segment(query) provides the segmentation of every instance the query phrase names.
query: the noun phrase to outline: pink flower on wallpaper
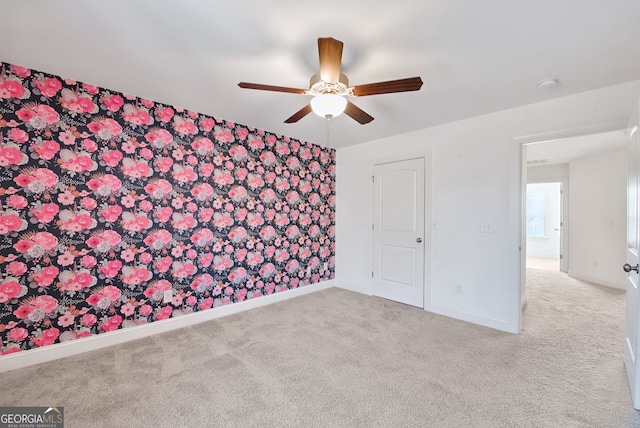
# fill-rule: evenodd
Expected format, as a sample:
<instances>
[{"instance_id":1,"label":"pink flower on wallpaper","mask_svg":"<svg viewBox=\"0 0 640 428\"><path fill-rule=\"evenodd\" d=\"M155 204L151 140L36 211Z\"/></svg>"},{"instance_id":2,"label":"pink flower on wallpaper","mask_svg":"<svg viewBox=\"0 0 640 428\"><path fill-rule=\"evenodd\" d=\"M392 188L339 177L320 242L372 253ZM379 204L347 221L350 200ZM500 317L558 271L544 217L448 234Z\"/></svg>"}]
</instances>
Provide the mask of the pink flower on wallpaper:
<instances>
[{"instance_id":1,"label":"pink flower on wallpaper","mask_svg":"<svg viewBox=\"0 0 640 428\"><path fill-rule=\"evenodd\" d=\"M120 244L122 238L118 232L111 230L104 230L100 231L97 231L91 234L91 236L86 240L86 244L91 248L97 251L102 253L106 252L110 250L114 247Z\"/></svg>"},{"instance_id":2,"label":"pink flower on wallpaper","mask_svg":"<svg viewBox=\"0 0 640 428\"><path fill-rule=\"evenodd\" d=\"M192 149L199 155L205 155L213 153L214 145L212 141L205 137L201 137L203 138L198 138L194 140L191 144Z\"/></svg>"},{"instance_id":3,"label":"pink flower on wallpaper","mask_svg":"<svg viewBox=\"0 0 640 428\"><path fill-rule=\"evenodd\" d=\"M58 318L58 322L57 322L59 326L64 328L73 325L75 321L75 318L71 312L68 311Z\"/></svg>"},{"instance_id":4,"label":"pink flower on wallpaper","mask_svg":"<svg viewBox=\"0 0 640 428\"><path fill-rule=\"evenodd\" d=\"M13 128L9 130L7 134L8 138L18 143L23 143L27 141L28 141L29 137L27 133L23 130L18 128Z\"/></svg>"},{"instance_id":5,"label":"pink flower on wallpaper","mask_svg":"<svg viewBox=\"0 0 640 428\"><path fill-rule=\"evenodd\" d=\"M143 242L152 250L159 251L170 246L173 238L172 234L168 231L164 229L160 229L154 231L150 233L144 238Z\"/></svg>"},{"instance_id":6,"label":"pink flower on wallpaper","mask_svg":"<svg viewBox=\"0 0 640 428\"><path fill-rule=\"evenodd\" d=\"M199 230L192 234L190 241L198 247L202 247L208 245L213 241L214 237L214 233L209 229L205 228Z\"/></svg>"},{"instance_id":7,"label":"pink flower on wallpaper","mask_svg":"<svg viewBox=\"0 0 640 428\"><path fill-rule=\"evenodd\" d=\"M97 319L96 315L87 313L88 314L84 314L81 318L81 323L86 326L92 326L96 324L97 320Z\"/></svg>"},{"instance_id":8,"label":"pink flower on wallpaper","mask_svg":"<svg viewBox=\"0 0 640 428\"><path fill-rule=\"evenodd\" d=\"M131 232L139 232L148 229L153 226L153 222L148 218L146 213L136 213L125 211L122 215L121 225L124 230Z\"/></svg>"},{"instance_id":9,"label":"pink flower on wallpaper","mask_svg":"<svg viewBox=\"0 0 640 428\"><path fill-rule=\"evenodd\" d=\"M200 120L200 126L202 130L206 132L210 132L213 128L215 125L215 120L209 117L205 117Z\"/></svg>"},{"instance_id":10,"label":"pink flower on wallpaper","mask_svg":"<svg viewBox=\"0 0 640 428\"><path fill-rule=\"evenodd\" d=\"M176 132L185 136L188 136L197 134L198 130L193 121L183 118L184 117L175 116L173 122L173 127Z\"/></svg>"},{"instance_id":11,"label":"pink flower on wallpaper","mask_svg":"<svg viewBox=\"0 0 640 428\"><path fill-rule=\"evenodd\" d=\"M21 218L18 211L10 209L5 210L7 211L0 212L0 235L4 235L15 232L25 230L27 226L26 220Z\"/></svg>"},{"instance_id":12,"label":"pink flower on wallpaper","mask_svg":"<svg viewBox=\"0 0 640 428\"><path fill-rule=\"evenodd\" d=\"M135 285L143 283L150 280L153 276L151 272L145 267L140 267L136 268L131 266L123 266L122 271L123 278L122 280L124 284L129 285Z\"/></svg>"},{"instance_id":13,"label":"pink flower on wallpaper","mask_svg":"<svg viewBox=\"0 0 640 428\"><path fill-rule=\"evenodd\" d=\"M119 95L115 94L113 95L101 97L101 101L109 111L114 112L118 111L124 104L124 99Z\"/></svg>"},{"instance_id":14,"label":"pink flower on wallpaper","mask_svg":"<svg viewBox=\"0 0 640 428\"><path fill-rule=\"evenodd\" d=\"M146 193L153 198L158 199L162 199L170 195L173 190L173 187L171 183L165 179L158 179L156 180L152 180L147 184L143 188Z\"/></svg>"},{"instance_id":15,"label":"pink flower on wallpaper","mask_svg":"<svg viewBox=\"0 0 640 428\"><path fill-rule=\"evenodd\" d=\"M0 99L22 98L30 96L28 92L22 85L18 80L5 80L0 75Z\"/></svg>"},{"instance_id":16,"label":"pink flower on wallpaper","mask_svg":"<svg viewBox=\"0 0 640 428\"><path fill-rule=\"evenodd\" d=\"M112 260L107 263L100 266L100 272L107 278L112 278L116 277L119 273L122 266L122 262L118 260Z\"/></svg>"},{"instance_id":17,"label":"pink flower on wallpaper","mask_svg":"<svg viewBox=\"0 0 640 428\"><path fill-rule=\"evenodd\" d=\"M117 167L123 159L123 153L118 150L108 150L108 151L100 153L99 158L104 162L107 167L113 168Z\"/></svg>"},{"instance_id":18,"label":"pink flower on wallpaper","mask_svg":"<svg viewBox=\"0 0 640 428\"><path fill-rule=\"evenodd\" d=\"M27 155L23 154L15 143L5 143L3 147L0 147L0 166L23 165L28 162Z\"/></svg>"},{"instance_id":19,"label":"pink flower on wallpaper","mask_svg":"<svg viewBox=\"0 0 640 428\"><path fill-rule=\"evenodd\" d=\"M38 284L39 287L47 287L51 285L58 276L59 272L58 267L54 266L47 266L33 272L29 276L29 278Z\"/></svg>"},{"instance_id":20,"label":"pink flower on wallpaper","mask_svg":"<svg viewBox=\"0 0 640 428\"><path fill-rule=\"evenodd\" d=\"M213 277L209 274L202 274L195 278L190 284L190 288L200 293L210 290L214 281Z\"/></svg>"},{"instance_id":21,"label":"pink flower on wallpaper","mask_svg":"<svg viewBox=\"0 0 640 428\"><path fill-rule=\"evenodd\" d=\"M235 139L231 131L227 128L218 125L214 127L214 137L218 142L223 143L230 143L234 141Z\"/></svg>"},{"instance_id":22,"label":"pink flower on wallpaper","mask_svg":"<svg viewBox=\"0 0 640 428\"><path fill-rule=\"evenodd\" d=\"M21 342L26 339L28 335L28 331L25 329L20 327L16 327L16 328L11 329L7 335L8 340L15 342Z\"/></svg>"},{"instance_id":23,"label":"pink flower on wallpaper","mask_svg":"<svg viewBox=\"0 0 640 428\"><path fill-rule=\"evenodd\" d=\"M53 327L43 331L41 335L36 337L32 338L33 343L38 347L47 346L52 345L59 336L60 332L58 328Z\"/></svg>"},{"instance_id":24,"label":"pink flower on wallpaper","mask_svg":"<svg viewBox=\"0 0 640 428\"><path fill-rule=\"evenodd\" d=\"M4 281L0 285L0 301L5 302L10 299L14 299L25 295L27 290L20 285L15 277L6 277Z\"/></svg>"},{"instance_id":25,"label":"pink flower on wallpaper","mask_svg":"<svg viewBox=\"0 0 640 428\"><path fill-rule=\"evenodd\" d=\"M219 169L215 169L213 175L214 175L213 180L215 184L219 187L221 187L229 185L234 183L234 180L232 174L226 171L221 170Z\"/></svg>"},{"instance_id":26,"label":"pink flower on wallpaper","mask_svg":"<svg viewBox=\"0 0 640 428\"><path fill-rule=\"evenodd\" d=\"M172 108L168 107L162 107L164 108L156 109L155 113L158 118L161 122L166 123L170 122L174 115L174 111Z\"/></svg>"},{"instance_id":27,"label":"pink flower on wallpaper","mask_svg":"<svg viewBox=\"0 0 640 428\"><path fill-rule=\"evenodd\" d=\"M114 120L110 118L98 118L87 125L90 131L96 135L99 139L104 140L108 140L116 136L119 136L122 132L122 128L120 124Z\"/></svg>"},{"instance_id":28,"label":"pink flower on wallpaper","mask_svg":"<svg viewBox=\"0 0 640 428\"><path fill-rule=\"evenodd\" d=\"M248 174L247 180L246 182L248 187L252 189L252 190L256 190L262 188L265 184L261 176L256 174Z\"/></svg>"},{"instance_id":29,"label":"pink flower on wallpaper","mask_svg":"<svg viewBox=\"0 0 640 428\"><path fill-rule=\"evenodd\" d=\"M84 210L73 211L71 210L62 210L59 215L59 227L61 231L78 232L87 231L96 227L97 226L97 222L88 211Z\"/></svg>"},{"instance_id":30,"label":"pink flower on wallpaper","mask_svg":"<svg viewBox=\"0 0 640 428\"><path fill-rule=\"evenodd\" d=\"M58 239L52 234L48 232L38 232L34 234L29 233L24 236L14 245L14 249L21 253L28 253L28 255L35 258L43 256L45 252L50 251L58 244Z\"/></svg>"},{"instance_id":31,"label":"pink flower on wallpaper","mask_svg":"<svg viewBox=\"0 0 640 428\"><path fill-rule=\"evenodd\" d=\"M214 190L212 186L207 183L199 183L194 186L190 191L191 195L198 201L204 201L208 200L212 198L214 194Z\"/></svg>"},{"instance_id":32,"label":"pink flower on wallpaper","mask_svg":"<svg viewBox=\"0 0 640 428\"><path fill-rule=\"evenodd\" d=\"M293 259L286 263L286 264L285 268L286 272L290 274L290 275L295 273L300 269L300 265L298 261L294 259Z\"/></svg>"},{"instance_id":33,"label":"pink flower on wallpaper","mask_svg":"<svg viewBox=\"0 0 640 428\"><path fill-rule=\"evenodd\" d=\"M135 179L151 177L153 174L153 170L149 166L146 161L142 160L137 161L131 158L126 157L122 161L121 169L122 173L128 177Z\"/></svg>"},{"instance_id":34,"label":"pink flower on wallpaper","mask_svg":"<svg viewBox=\"0 0 640 428\"><path fill-rule=\"evenodd\" d=\"M51 140L45 140L40 144L36 144L32 146L34 150L37 154L42 160L51 160L57 155L60 150L60 146L58 142Z\"/></svg>"},{"instance_id":35,"label":"pink flower on wallpaper","mask_svg":"<svg viewBox=\"0 0 640 428\"><path fill-rule=\"evenodd\" d=\"M234 221L231 215L224 213L216 212L214 215L213 220L213 224L217 229L222 230L227 228L233 225Z\"/></svg>"},{"instance_id":36,"label":"pink flower on wallpaper","mask_svg":"<svg viewBox=\"0 0 640 428\"><path fill-rule=\"evenodd\" d=\"M198 224L198 223L194 216L191 214L174 213L172 216L172 223L171 221L172 226L178 230L183 231L189 230L195 228Z\"/></svg>"},{"instance_id":37,"label":"pink flower on wallpaper","mask_svg":"<svg viewBox=\"0 0 640 428\"><path fill-rule=\"evenodd\" d=\"M155 316L156 320L162 320L166 319L170 317L173 311L172 307L170 306L165 306L159 311L155 313Z\"/></svg>"},{"instance_id":38,"label":"pink flower on wallpaper","mask_svg":"<svg viewBox=\"0 0 640 428\"><path fill-rule=\"evenodd\" d=\"M224 255L226 256L219 256L219 255L214 257L212 264L212 268L216 271L218 272L222 272L231 268L234 264L234 263L231 257Z\"/></svg>"},{"instance_id":39,"label":"pink flower on wallpaper","mask_svg":"<svg viewBox=\"0 0 640 428\"><path fill-rule=\"evenodd\" d=\"M96 285L97 283L97 278L93 277L88 269L80 269L76 270L66 270L61 272L59 276L60 288L63 291L73 291L75 292L84 290Z\"/></svg>"},{"instance_id":40,"label":"pink flower on wallpaper","mask_svg":"<svg viewBox=\"0 0 640 428\"><path fill-rule=\"evenodd\" d=\"M246 224L250 227L250 228L255 229L263 225L264 224L264 220L260 214L251 212L247 214Z\"/></svg>"},{"instance_id":41,"label":"pink flower on wallpaper","mask_svg":"<svg viewBox=\"0 0 640 428\"><path fill-rule=\"evenodd\" d=\"M120 307L120 309L121 313L126 317L128 317L134 314L135 310L135 306L134 305L130 303L127 303Z\"/></svg>"},{"instance_id":42,"label":"pink flower on wallpaper","mask_svg":"<svg viewBox=\"0 0 640 428\"><path fill-rule=\"evenodd\" d=\"M56 124L60 119L59 114L54 109L47 105L37 104L35 105L30 105L16 111L16 115L20 120L29 124L33 128L38 130L43 129L48 125Z\"/></svg>"},{"instance_id":43,"label":"pink flower on wallpaper","mask_svg":"<svg viewBox=\"0 0 640 428\"><path fill-rule=\"evenodd\" d=\"M264 259L263 255L260 252L256 251L254 252L248 252L246 256L246 262L248 266L254 268L258 266L263 263Z\"/></svg>"},{"instance_id":44,"label":"pink flower on wallpaper","mask_svg":"<svg viewBox=\"0 0 640 428\"><path fill-rule=\"evenodd\" d=\"M173 261L172 257L167 256L162 258L161 258L154 263L154 267L161 273L165 273L171 268Z\"/></svg>"},{"instance_id":45,"label":"pink flower on wallpaper","mask_svg":"<svg viewBox=\"0 0 640 428\"><path fill-rule=\"evenodd\" d=\"M146 108L138 107L131 104L125 104L123 108L123 112L122 114L123 120L133 125L149 125L153 123L153 119Z\"/></svg>"},{"instance_id":46,"label":"pink flower on wallpaper","mask_svg":"<svg viewBox=\"0 0 640 428\"><path fill-rule=\"evenodd\" d=\"M173 135L166 130L161 128L157 128L151 130L145 134L145 138L153 147L157 148L161 148L170 147L173 140Z\"/></svg>"},{"instance_id":47,"label":"pink flower on wallpaper","mask_svg":"<svg viewBox=\"0 0 640 428\"><path fill-rule=\"evenodd\" d=\"M108 205L106 208L99 211L99 215L108 223L112 223L117 222L119 218L123 211L122 207L119 205Z\"/></svg>"},{"instance_id":48,"label":"pink flower on wallpaper","mask_svg":"<svg viewBox=\"0 0 640 428\"><path fill-rule=\"evenodd\" d=\"M13 64L12 63L9 67L12 73L13 73L17 76L24 78L25 78L31 75L31 70L25 67Z\"/></svg>"},{"instance_id":49,"label":"pink flower on wallpaper","mask_svg":"<svg viewBox=\"0 0 640 428\"><path fill-rule=\"evenodd\" d=\"M24 274L27 270L27 266L25 263L17 261L13 261L9 263L6 266L5 270L8 275L16 276L20 276Z\"/></svg>"},{"instance_id":50,"label":"pink flower on wallpaper","mask_svg":"<svg viewBox=\"0 0 640 428\"><path fill-rule=\"evenodd\" d=\"M276 269L273 263L265 263L259 270L260 276L263 278L268 278L272 277L275 273Z\"/></svg>"},{"instance_id":51,"label":"pink flower on wallpaper","mask_svg":"<svg viewBox=\"0 0 640 428\"><path fill-rule=\"evenodd\" d=\"M196 266L193 263L189 262L174 261L172 265L172 276L179 279L183 278L187 278L193 275L197 270Z\"/></svg>"},{"instance_id":52,"label":"pink flower on wallpaper","mask_svg":"<svg viewBox=\"0 0 640 428\"><path fill-rule=\"evenodd\" d=\"M58 184L58 177L54 172L47 168L35 168L37 169L27 168L13 180L18 186L25 188L35 193L42 193L48 188L53 187Z\"/></svg>"},{"instance_id":53,"label":"pink flower on wallpaper","mask_svg":"<svg viewBox=\"0 0 640 428\"><path fill-rule=\"evenodd\" d=\"M93 102L90 95L84 92L78 93L65 87L61 92L62 99L61 106L66 109L74 113L95 113L98 111L98 107Z\"/></svg>"},{"instance_id":54,"label":"pink flower on wallpaper","mask_svg":"<svg viewBox=\"0 0 640 428\"><path fill-rule=\"evenodd\" d=\"M108 321L105 323L100 323L100 328L105 332L113 331L118 329L122 322L122 317L119 315L113 315L115 316L108 317Z\"/></svg>"},{"instance_id":55,"label":"pink flower on wallpaper","mask_svg":"<svg viewBox=\"0 0 640 428\"><path fill-rule=\"evenodd\" d=\"M273 165L276 161L276 156L270 151L266 151L261 154L259 158L266 167L269 167Z\"/></svg>"},{"instance_id":56,"label":"pink flower on wallpaper","mask_svg":"<svg viewBox=\"0 0 640 428\"><path fill-rule=\"evenodd\" d=\"M186 167L178 164L173 164L173 178L177 181L183 183L189 183L197 180L198 176L194 169L190 167Z\"/></svg>"},{"instance_id":57,"label":"pink flower on wallpaper","mask_svg":"<svg viewBox=\"0 0 640 428\"><path fill-rule=\"evenodd\" d=\"M154 212L154 216L155 220L161 223L165 223L169 221L171 218L173 213L173 209L170 207L164 207Z\"/></svg>"}]
</instances>

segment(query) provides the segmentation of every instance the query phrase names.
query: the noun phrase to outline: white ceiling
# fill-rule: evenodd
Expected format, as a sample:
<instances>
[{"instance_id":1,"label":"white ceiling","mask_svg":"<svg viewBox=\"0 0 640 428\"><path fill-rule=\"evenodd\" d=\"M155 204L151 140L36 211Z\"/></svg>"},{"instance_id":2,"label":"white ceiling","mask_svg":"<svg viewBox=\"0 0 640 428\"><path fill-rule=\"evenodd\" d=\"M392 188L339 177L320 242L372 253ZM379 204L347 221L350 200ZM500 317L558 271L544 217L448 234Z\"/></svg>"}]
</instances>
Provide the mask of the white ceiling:
<instances>
[{"instance_id":1,"label":"white ceiling","mask_svg":"<svg viewBox=\"0 0 640 428\"><path fill-rule=\"evenodd\" d=\"M343 69L353 85L418 76L425 82L421 91L356 98L351 101L376 118L371 124L361 125L344 115L330 122L330 144L337 148L465 118L620 83L640 79L640 0L396 0L251 1L87 0L3 0L0 30L0 60L166 103L311 142L327 144L327 121L311 114L295 124L283 124L284 120L309 102L306 96L241 89L236 86L239 81L306 88L310 77L318 71L316 38L329 36L344 41ZM548 77L558 78L561 84L552 91L537 89L537 82Z\"/></svg>"},{"instance_id":2,"label":"white ceiling","mask_svg":"<svg viewBox=\"0 0 640 428\"><path fill-rule=\"evenodd\" d=\"M572 160L582 157L596 155L596 154L626 147L627 143L627 137L624 131L620 130L586 135L543 141L527 145L527 162L530 167L542 166L546 165L568 163Z\"/></svg>"}]
</instances>

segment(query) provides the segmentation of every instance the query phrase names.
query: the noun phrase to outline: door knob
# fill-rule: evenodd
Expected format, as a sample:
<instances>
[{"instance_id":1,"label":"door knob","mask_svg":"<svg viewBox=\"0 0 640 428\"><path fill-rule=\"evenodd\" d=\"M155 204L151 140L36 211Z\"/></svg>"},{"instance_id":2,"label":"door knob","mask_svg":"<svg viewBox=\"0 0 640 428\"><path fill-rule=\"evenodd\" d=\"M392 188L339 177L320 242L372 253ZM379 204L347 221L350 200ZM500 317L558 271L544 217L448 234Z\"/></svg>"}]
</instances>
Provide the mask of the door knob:
<instances>
[{"instance_id":1,"label":"door knob","mask_svg":"<svg viewBox=\"0 0 640 428\"><path fill-rule=\"evenodd\" d=\"M419 236L416 240L417 243L421 243L422 241L422 240Z\"/></svg>"},{"instance_id":2,"label":"door knob","mask_svg":"<svg viewBox=\"0 0 640 428\"><path fill-rule=\"evenodd\" d=\"M633 270L637 272L638 273L640 272L639 269L639 265L633 266L632 266L628 263L623 266L624 271L628 273Z\"/></svg>"}]
</instances>

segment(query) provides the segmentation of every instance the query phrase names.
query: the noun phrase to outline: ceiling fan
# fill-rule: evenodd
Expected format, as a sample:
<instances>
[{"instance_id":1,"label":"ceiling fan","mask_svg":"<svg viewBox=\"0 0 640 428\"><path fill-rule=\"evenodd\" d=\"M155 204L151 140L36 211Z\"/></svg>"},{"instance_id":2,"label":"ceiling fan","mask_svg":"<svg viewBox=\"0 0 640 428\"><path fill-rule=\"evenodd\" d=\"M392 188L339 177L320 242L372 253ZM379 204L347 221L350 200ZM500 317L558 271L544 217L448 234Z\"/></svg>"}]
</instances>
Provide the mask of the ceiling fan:
<instances>
[{"instance_id":1,"label":"ceiling fan","mask_svg":"<svg viewBox=\"0 0 640 428\"><path fill-rule=\"evenodd\" d=\"M345 96L365 96L419 90L423 83L420 77L408 78L354 86L350 88L347 76L341 72L341 62L343 47L343 42L330 38L318 38L318 44L320 72L311 77L309 89L305 89L241 82L237 85L242 88L291 93L314 96L311 102L287 119L284 123L295 123L313 111L317 114L328 119L335 117L343 112L361 124L370 123L374 118L346 99Z\"/></svg>"}]
</instances>

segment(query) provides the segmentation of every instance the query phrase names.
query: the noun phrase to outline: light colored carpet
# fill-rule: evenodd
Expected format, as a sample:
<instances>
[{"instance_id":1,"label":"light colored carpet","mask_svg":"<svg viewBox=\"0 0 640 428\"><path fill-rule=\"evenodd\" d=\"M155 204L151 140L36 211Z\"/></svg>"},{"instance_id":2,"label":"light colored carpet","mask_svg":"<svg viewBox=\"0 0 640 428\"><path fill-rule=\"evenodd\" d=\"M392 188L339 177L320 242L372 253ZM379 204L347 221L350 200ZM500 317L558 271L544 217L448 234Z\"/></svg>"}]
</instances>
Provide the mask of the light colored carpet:
<instances>
[{"instance_id":1,"label":"light colored carpet","mask_svg":"<svg viewBox=\"0 0 640 428\"><path fill-rule=\"evenodd\" d=\"M554 271L560 271L560 262L559 258L534 257L530 256L526 258L526 267L529 269L538 269Z\"/></svg>"},{"instance_id":2,"label":"light colored carpet","mask_svg":"<svg viewBox=\"0 0 640 428\"><path fill-rule=\"evenodd\" d=\"M50 363L0 374L0 405L65 406L66 427L202 427L640 427L640 417L632 407L623 365L624 292L573 280L560 273L533 269L529 270L529 298L521 335L512 335L439 316L408 306L339 289L331 289L179 330Z\"/></svg>"}]
</instances>

